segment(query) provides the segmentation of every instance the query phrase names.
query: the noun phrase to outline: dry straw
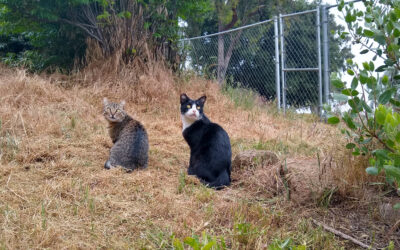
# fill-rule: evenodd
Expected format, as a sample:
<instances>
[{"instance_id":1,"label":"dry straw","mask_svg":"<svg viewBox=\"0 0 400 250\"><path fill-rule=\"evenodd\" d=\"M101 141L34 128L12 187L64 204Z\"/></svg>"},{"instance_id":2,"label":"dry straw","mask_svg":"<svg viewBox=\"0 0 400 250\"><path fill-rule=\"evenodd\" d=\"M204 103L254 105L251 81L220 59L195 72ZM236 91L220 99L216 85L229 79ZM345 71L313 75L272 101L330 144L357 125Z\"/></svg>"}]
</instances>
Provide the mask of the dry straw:
<instances>
[{"instance_id":1,"label":"dry straw","mask_svg":"<svg viewBox=\"0 0 400 250\"><path fill-rule=\"evenodd\" d=\"M205 110L210 119L222 125L231 137L234 154L244 149L262 147L277 151L281 158L289 157L293 160L314 157L318 151L323 157L328 156L333 144L340 144L338 131L319 122L296 118L283 118L257 106L248 111L236 106L227 96L223 95L215 83L195 78L187 82L175 78L170 71L157 64L143 71L137 67L122 69L117 78L113 72L106 74L82 72L73 78L50 76L27 75L23 70L0 69L0 141L1 149L0 186L0 246L8 249L29 248L71 249L78 248L156 248L170 246L172 234L180 238L205 231L213 235L223 235L231 248L261 248L279 234L289 234L297 219L278 211L286 209L276 199L273 208L268 208L267 196L263 196L262 188L254 176L248 177L247 182L252 182L244 188L237 185L217 192L192 183L180 182L188 163L189 149L182 137L179 110L179 93L186 92L192 99L207 94ZM107 133L106 123L101 115L102 97L117 101L123 99L127 100L127 110L134 118L140 120L148 130L150 142L150 160L148 169L127 174L119 169L107 171L102 168L112 145ZM253 225L257 232L248 235L244 244L235 226L245 222ZM178 192L179 184L183 188Z\"/></svg>"}]
</instances>

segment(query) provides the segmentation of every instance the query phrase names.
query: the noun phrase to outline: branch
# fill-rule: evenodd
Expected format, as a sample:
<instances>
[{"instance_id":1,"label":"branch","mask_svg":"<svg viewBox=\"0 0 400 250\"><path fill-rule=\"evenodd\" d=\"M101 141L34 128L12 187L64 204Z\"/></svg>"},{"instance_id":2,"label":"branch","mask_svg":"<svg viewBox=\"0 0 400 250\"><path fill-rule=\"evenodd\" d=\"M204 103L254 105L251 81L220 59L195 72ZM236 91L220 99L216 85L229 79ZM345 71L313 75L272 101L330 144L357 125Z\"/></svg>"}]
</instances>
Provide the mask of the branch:
<instances>
[{"instance_id":1,"label":"branch","mask_svg":"<svg viewBox=\"0 0 400 250\"><path fill-rule=\"evenodd\" d=\"M400 226L400 220L398 220L391 228L387 234L386 238L390 238L388 237L391 236Z\"/></svg>"},{"instance_id":2,"label":"branch","mask_svg":"<svg viewBox=\"0 0 400 250\"><path fill-rule=\"evenodd\" d=\"M257 6L256 10L253 11L247 14L247 17L251 17L257 14L261 14L259 12L261 8L265 7L267 5L260 5L258 6Z\"/></svg>"},{"instance_id":3,"label":"branch","mask_svg":"<svg viewBox=\"0 0 400 250\"><path fill-rule=\"evenodd\" d=\"M233 49L235 46L241 35L243 31L243 29L241 29L236 35L233 39L231 38L230 46L229 46L228 50L224 59L224 64L226 67L227 69L227 66L232 55Z\"/></svg>"},{"instance_id":4,"label":"branch","mask_svg":"<svg viewBox=\"0 0 400 250\"><path fill-rule=\"evenodd\" d=\"M230 29L235 25L238 20L237 11L236 12L236 7L232 7L232 9L233 13L231 22L224 27L223 31Z\"/></svg>"},{"instance_id":5,"label":"branch","mask_svg":"<svg viewBox=\"0 0 400 250\"><path fill-rule=\"evenodd\" d=\"M333 228L326 225L322 223L315 221L317 220L312 219L312 222L318 226L322 227L324 229L329 232L330 232L347 240L349 240L355 244L364 248L368 249L372 249L376 250L376 248L370 246L365 244L358 240Z\"/></svg>"},{"instance_id":6,"label":"branch","mask_svg":"<svg viewBox=\"0 0 400 250\"><path fill-rule=\"evenodd\" d=\"M59 20L69 24L77 27L81 29L86 32L89 36L95 39L102 44L104 44L102 39L91 31L89 27L93 27L92 26L83 24L81 23L74 22L63 18Z\"/></svg>"}]
</instances>

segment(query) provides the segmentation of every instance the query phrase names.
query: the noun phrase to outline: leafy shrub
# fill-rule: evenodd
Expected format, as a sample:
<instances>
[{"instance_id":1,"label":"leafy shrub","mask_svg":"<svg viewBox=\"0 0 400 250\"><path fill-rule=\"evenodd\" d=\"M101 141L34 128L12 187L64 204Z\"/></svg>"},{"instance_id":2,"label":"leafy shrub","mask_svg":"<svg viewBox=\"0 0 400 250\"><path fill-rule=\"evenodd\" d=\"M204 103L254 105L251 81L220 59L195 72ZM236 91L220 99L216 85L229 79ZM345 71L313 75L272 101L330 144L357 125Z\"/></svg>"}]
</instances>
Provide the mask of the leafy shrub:
<instances>
[{"instance_id":1,"label":"leafy shrub","mask_svg":"<svg viewBox=\"0 0 400 250\"><path fill-rule=\"evenodd\" d=\"M345 100L349 106L349 110L341 115L342 121L347 125L347 129L342 130L343 134L352 141L345 146L352 150L352 155L371 155L370 165L366 170L368 174L376 175L383 172L388 183L399 190L400 179L400 116L398 112L400 105L398 90L400 77L400 2L392 0L382 0L378 2L374 1L363 1L365 8L365 12L355 9L352 4L346 5L341 0L339 7L344 13L349 32L340 32L339 35L344 39L350 36L354 43L362 45L364 49L359 54L373 53L373 60L364 62L360 65L348 58L347 63L347 74L353 77L351 83L347 84L339 79L333 79L332 84L342 92L335 95L337 100ZM328 123L335 124L340 122L339 118L331 115L328 119ZM376 60L379 56L383 63Z\"/></svg>"}]
</instances>

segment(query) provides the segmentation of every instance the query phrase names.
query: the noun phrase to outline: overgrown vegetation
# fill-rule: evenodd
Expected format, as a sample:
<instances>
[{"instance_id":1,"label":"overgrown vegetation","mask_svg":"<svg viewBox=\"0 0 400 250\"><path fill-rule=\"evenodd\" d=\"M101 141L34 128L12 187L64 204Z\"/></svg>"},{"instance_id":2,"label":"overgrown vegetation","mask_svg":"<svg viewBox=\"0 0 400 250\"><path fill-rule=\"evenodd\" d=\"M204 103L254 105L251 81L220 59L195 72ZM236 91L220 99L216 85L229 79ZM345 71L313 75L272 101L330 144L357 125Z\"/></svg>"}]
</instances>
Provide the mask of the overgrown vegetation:
<instances>
[{"instance_id":1,"label":"overgrown vegetation","mask_svg":"<svg viewBox=\"0 0 400 250\"><path fill-rule=\"evenodd\" d=\"M350 245L311 223L310 217L324 221L333 203L344 201L348 190L336 186L332 179L343 181L345 175L358 180L363 177L354 170L354 162L362 165L348 156L348 152L338 146L348 138L340 138L337 128L318 122L314 116L289 113L283 118L262 98L252 91L227 86L223 88L214 82L192 77L185 82L173 75L158 56L175 59L173 43L177 39L178 19L202 23L202 12L217 4L226 4L218 18L225 24L234 18L234 7L245 5L247 1L180 1L176 0L132 1L84 0L62 1L0 0L1 56L9 66L23 66L32 71L63 69L67 72L75 65L82 65L98 60L100 66L91 73L84 71L68 76L56 74L41 76L27 73L24 69L10 69L0 64L0 219L2 226L0 233L0 249L33 248L210 249L332 249L346 248ZM186 174L189 157L189 149L183 139L179 111L179 95L182 91L193 97L200 93L208 95L205 112L211 120L221 124L230 135L234 157L243 150L273 150L284 162L283 170L288 176L283 193L275 187L283 174L268 166L258 166L232 170L233 186L217 191L207 188ZM105 96L113 100L126 99L128 112L143 123L148 132L150 141L149 169L128 174L118 169L107 171L102 168L111 146L105 122L101 116L101 100ZM386 247L391 239L398 239L399 232L383 237L390 227L382 221L374 204L365 204L355 196L357 213L347 217L354 208L354 203L350 203L351 211L336 209L337 219L350 220L356 231L368 244ZM397 150L397 115L388 106L379 106L366 114L376 116L376 137L367 145L379 145L378 137L390 148ZM394 154L382 145L383 158L373 150L375 168L379 169L379 159L384 159L383 169L387 170ZM385 105L391 102L396 109L397 96L388 89L391 98L385 102L376 99ZM361 135L350 147L362 154ZM122 65L130 67L122 68L118 74L102 70ZM356 104L355 88L344 90ZM268 8L258 5L263 1L252 1L248 4L259 10ZM368 62L367 77L371 79L372 67ZM395 133L394 139L379 136ZM388 74L387 85L394 83ZM63 43L67 48L63 51L58 50ZM195 13L200 15L192 19L188 17ZM348 129L348 134L361 131ZM354 189L353 182L349 180L348 185ZM330 118L329 122L337 122L336 118ZM389 63L387 69L397 66ZM360 121L352 118L354 124Z\"/></svg>"},{"instance_id":2,"label":"overgrown vegetation","mask_svg":"<svg viewBox=\"0 0 400 250\"><path fill-rule=\"evenodd\" d=\"M344 10L345 17L350 33L344 32L339 33L340 37L345 38L350 36L354 42L363 46L361 55L369 53L374 55L371 61L366 61L359 65L349 58L347 62L347 74L354 77L350 83L346 83L339 79L333 79L332 84L342 92L336 95L337 100L345 100L349 106L349 110L340 116L348 128L341 131L351 142L347 144L346 148L352 150L352 155L370 155L369 166L366 170L370 175L377 175L383 171L387 181L400 195L400 116L398 112L400 105L400 101L398 93L400 77L400 1L383 0L379 1L363 1L366 11L356 10L352 4L345 6L342 0L338 9ZM333 115L327 121L332 124L338 124L340 119ZM395 206L400 209L400 203Z\"/></svg>"},{"instance_id":3,"label":"overgrown vegetation","mask_svg":"<svg viewBox=\"0 0 400 250\"><path fill-rule=\"evenodd\" d=\"M56 69L69 71L74 67L78 69L95 60L102 60L113 57L113 64L128 64L137 59L143 63L149 60L160 57L165 58L173 64L176 60L176 51L174 43L178 37L178 20L200 14L208 9L208 1L178 0L161 0L143 1L121 0L114 1L108 0L68 0L46 1L24 0L5 0L0 2L0 55L5 63L12 66L22 66L36 72L46 69L52 71Z\"/></svg>"}]
</instances>

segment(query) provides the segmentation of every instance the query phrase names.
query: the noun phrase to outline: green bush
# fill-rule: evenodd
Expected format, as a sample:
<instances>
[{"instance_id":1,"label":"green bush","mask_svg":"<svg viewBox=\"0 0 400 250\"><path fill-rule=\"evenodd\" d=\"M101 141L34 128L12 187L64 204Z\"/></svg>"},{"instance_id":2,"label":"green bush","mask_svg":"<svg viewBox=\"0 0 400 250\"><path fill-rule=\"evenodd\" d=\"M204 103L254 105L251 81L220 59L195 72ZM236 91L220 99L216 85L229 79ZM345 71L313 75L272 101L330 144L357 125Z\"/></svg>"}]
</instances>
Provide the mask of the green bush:
<instances>
[{"instance_id":1,"label":"green bush","mask_svg":"<svg viewBox=\"0 0 400 250\"><path fill-rule=\"evenodd\" d=\"M346 124L347 129L342 130L343 134L352 141L345 146L356 156L361 154L370 156L370 165L366 170L368 174L376 175L383 172L388 184L400 191L400 116L398 112L400 105L398 90L400 77L400 1L392 0L382 0L378 1L363 1L366 11L361 11L354 8L353 4L346 5L341 1L338 8L343 11L349 32L339 32L339 36L344 39L351 37L353 42L361 45L364 49L360 51L361 55L370 53L374 55L371 61L363 62L361 66L350 59L347 60L347 74L353 77L351 82L347 84L338 78L332 80L332 84L341 92L335 94L334 98L339 101L346 101L349 107L348 111L341 114L341 120ZM339 123L340 119L331 113L327 123L335 124ZM384 63L378 63L377 58ZM328 106L327 111L331 111Z\"/></svg>"}]
</instances>

